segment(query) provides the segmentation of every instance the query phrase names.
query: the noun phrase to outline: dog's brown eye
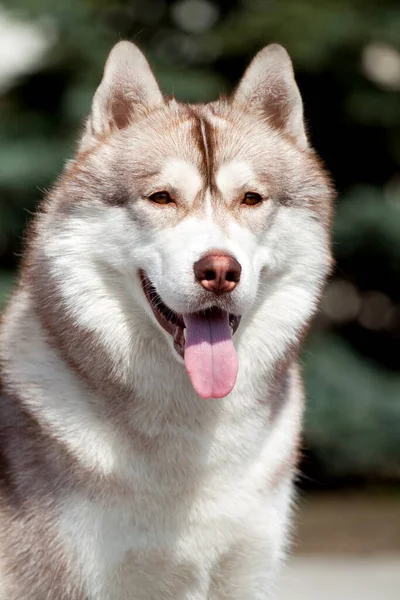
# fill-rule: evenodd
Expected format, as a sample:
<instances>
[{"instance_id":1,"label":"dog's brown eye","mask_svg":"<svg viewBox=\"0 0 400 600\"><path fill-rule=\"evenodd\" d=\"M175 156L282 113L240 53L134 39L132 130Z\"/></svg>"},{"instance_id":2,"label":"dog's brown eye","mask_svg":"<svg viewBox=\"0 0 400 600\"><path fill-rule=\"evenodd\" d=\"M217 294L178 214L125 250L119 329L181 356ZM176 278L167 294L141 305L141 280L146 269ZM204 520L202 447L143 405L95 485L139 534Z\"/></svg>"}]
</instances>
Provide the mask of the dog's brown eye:
<instances>
[{"instance_id":1,"label":"dog's brown eye","mask_svg":"<svg viewBox=\"0 0 400 600\"><path fill-rule=\"evenodd\" d=\"M156 192L150 195L149 198L152 202L162 205L168 204L173 202L173 201L168 192L164 191L160 191L162 192Z\"/></svg>"},{"instance_id":2,"label":"dog's brown eye","mask_svg":"<svg viewBox=\"0 0 400 600\"><path fill-rule=\"evenodd\" d=\"M243 204L247 206L253 206L258 204L262 202L262 198L260 194L252 192L247 192L244 197L242 204Z\"/></svg>"}]
</instances>

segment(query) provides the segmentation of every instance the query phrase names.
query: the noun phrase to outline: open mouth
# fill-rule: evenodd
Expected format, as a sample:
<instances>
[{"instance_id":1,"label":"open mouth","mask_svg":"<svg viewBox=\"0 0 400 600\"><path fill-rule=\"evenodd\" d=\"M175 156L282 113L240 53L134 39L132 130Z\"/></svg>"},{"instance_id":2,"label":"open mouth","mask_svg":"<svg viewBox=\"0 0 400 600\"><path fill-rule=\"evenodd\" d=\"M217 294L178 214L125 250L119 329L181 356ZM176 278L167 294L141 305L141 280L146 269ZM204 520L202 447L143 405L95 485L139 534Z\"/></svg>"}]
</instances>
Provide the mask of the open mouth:
<instances>
[{"instance_id":1,"label":"open mouth","mask_svg":"<svg viewBox=\"0 0 400 600\"><path fill-rule=\"evenodd\" d=\"M199 312L184 314L179 314L170 309L162 300L155 287L142 269L139 273L142 288L155 317L161 326L173 337L175 350L185 360L185 366L196 392L203 398L217 398L226 396L234 387L236 380L238 367L236 352L233 345L232 337L239 325L241 317L225 312L216 306Z\"/></svg>"}]
</instances>

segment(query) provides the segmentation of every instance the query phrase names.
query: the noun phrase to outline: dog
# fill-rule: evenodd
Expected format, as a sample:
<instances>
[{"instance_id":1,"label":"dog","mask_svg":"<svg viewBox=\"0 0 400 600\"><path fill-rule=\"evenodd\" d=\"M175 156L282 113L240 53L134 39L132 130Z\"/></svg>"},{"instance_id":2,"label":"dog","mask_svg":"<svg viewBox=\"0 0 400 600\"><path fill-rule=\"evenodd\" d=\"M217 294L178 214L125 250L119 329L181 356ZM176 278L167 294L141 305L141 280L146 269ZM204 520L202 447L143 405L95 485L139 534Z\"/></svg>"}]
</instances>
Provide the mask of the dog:
<instances>
[{"instance_id":1,"label":"dog","mask_svg":"<svg viewBox=\"0 0 400 600\"><path fill-rule=\"evenodd\" d=\"M28 231L18 284L4 314L1 329L0 474L0 596L1 600L266 600L276 594L280 567L288 549L304 397L298 361L299 348L316 309L332 263L330 236L334 191L329 178L307 139L301 98L289 56L281 46L269 45L255 56L232 95L207 104L185 104L163 96L146 59L136 46L124 40L111 50L75 155L41 206Z\"/></svg>"}]
</instances>

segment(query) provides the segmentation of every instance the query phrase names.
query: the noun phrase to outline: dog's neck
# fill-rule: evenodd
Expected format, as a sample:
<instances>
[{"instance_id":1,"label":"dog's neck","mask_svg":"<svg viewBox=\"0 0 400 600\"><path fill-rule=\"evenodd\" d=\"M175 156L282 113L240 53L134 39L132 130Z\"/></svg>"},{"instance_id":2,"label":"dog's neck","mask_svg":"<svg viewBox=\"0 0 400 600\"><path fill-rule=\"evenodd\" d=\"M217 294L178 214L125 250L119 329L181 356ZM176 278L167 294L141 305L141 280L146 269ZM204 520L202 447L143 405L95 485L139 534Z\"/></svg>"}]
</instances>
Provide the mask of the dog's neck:
<instances>
[{"instance_id":1,"label":"dog's neck","mask_svg":"<svg viewBox=\"0 0 400 600\"><path fill-rule=\"evenodd\" d=\"M172 357L162 360L162 355L171 351L165 346L159 348L160 340L156 335L152 341L139 332L132 350L133 388L115 384L114 389L108 376L112 370L110 366L94 363L102 358L94 347L91 354L84 356L93 340L77 337L77 331L71 330L71 345L74 349L70 356L86 360L85 373L94 365L99 382L94 382L94 376L88 381L81 374L81 367L73 365L62 355L66 347L56 343L59 338L43 324L37 313L37 299L32 300L33 289L27 284L16 292L4 319L1 343L5 368L5 379L29 412L66 446L73 455L82 457L83 467L100 470L104 475L113 473L116 456L126 456L119 468L124 469L124 478L131 468L129 462L133 443L144 450L162 448L179 431L191 432L183 443L189 443L187 452L192 452L193 439L201 430L208 439L221 423L228 422L239 430L245 421L261 411L264 415L264 427L285 402L288 366L281 363L279 374L275 369L275 378L265 379L266 371L256 377L247 360L236 388L226 401L204 401L195 394L184 368ZM125 436L116 435L116 431L125 431ZM169 452L180 450L173 445ZM60 329L65 326L65 321L58 325ZM47 312L48 319L55 316ZM67 331L63 343L67 343Z\"/></svg>"}]
</instances>

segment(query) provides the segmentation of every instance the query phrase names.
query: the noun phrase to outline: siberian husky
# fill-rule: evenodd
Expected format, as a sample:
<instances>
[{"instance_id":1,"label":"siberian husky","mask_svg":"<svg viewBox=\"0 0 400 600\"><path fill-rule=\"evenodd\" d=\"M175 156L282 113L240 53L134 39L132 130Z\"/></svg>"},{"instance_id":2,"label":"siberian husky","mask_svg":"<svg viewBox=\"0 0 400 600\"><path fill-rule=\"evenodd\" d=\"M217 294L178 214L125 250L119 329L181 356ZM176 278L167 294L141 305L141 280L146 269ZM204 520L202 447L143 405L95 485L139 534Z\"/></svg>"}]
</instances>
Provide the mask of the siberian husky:
<instances>
[{"instance_id":1,"label":"siberian husky","mask_svg":"<svg viewBox=\"0 0 400 600\"><path fill-rule=\"evenodd\" d=\"M270 44L254 58L232 96L208 104L188 105L163 96L144 56L132 43L120 41L111 52L75 157L44 202L30 229L18 285L3 318L1 330L0 471L0 599L11 600L265 600L275 594L277 574L288 545L293 486L303 407L303 394L297 359L299 347L317 306L331 264L330 231L333 192L327 175L307 141L301 99L288 55L282 47Z\"/></svg>"}]
</instances>

